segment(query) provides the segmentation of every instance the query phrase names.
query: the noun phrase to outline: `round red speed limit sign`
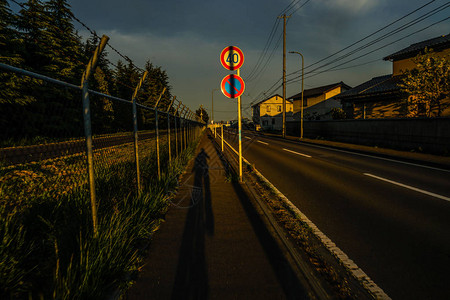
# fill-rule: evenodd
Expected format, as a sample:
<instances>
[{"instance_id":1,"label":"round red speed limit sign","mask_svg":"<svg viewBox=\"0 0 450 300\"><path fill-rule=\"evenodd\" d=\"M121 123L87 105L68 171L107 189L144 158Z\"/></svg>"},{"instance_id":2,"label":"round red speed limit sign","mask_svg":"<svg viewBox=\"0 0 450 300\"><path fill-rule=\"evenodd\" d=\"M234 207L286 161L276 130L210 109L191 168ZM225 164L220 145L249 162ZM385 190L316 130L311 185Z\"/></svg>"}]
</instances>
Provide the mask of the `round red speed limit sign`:
<instances>
[{"instance_id":1,"label":"round red speed limit sign","mask_svg":"<svg viewBox=\"0 0 450 300\"><path fill-rule=\"evenodd\" d=\"M244 61L244 55L242 51L242 50L235 46L228 46L223 49L220 55L220 61L222 65L225 69L233 71L238 69L243 65Z\"/></svg>"}]
</instances>

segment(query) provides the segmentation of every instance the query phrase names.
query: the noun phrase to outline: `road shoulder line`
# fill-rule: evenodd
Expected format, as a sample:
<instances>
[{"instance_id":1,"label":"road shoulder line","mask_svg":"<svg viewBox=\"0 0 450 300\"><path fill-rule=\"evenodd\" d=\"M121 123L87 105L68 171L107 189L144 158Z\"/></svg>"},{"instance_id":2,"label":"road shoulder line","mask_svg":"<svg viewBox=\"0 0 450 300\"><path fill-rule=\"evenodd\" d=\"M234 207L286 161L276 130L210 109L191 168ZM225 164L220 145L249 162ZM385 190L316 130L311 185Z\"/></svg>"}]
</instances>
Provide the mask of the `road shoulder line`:
<instances>
[{"instance_id":1,"label":"road shoulder line","mask_svg":"<svg viewBox=\"0 0 450 300\"><path fill-rule=\"evenodd\" d=\"M314 235L317 236L322 243L342 264L364 287L366 289L377 299L391 299L364 271L357 266L355 262L348 257L337 245L333 242L304 214L282 193L268 180L255 168L254 169L255 173L271 187L277 195L292 211L300 220L306 223L311 229ZM250 163L246 160L247 163Z\"/></svg>"},{"instance_id":2,"label":"road shoulder line","mask_svg":"<svg viewBox=\"0 0 450 300\"><path fill-rule=\"evenodd\" d=\"M284 148L283 149L283 150L288 152L302 156L307 158L311 158L312 156L298 152Z\"/></svg>"},{"instance_id":3,"label":"road shoulder line","mask_svg":"<svg viewBox=\"0 0 450 300\"><path fill-rule=\"evenodd\" d=\"M437 194L424 190L411 186L404 184L391 180L381 177L368 173L362 173L366 176L367 176L386 182L402 187L408 189L437 198L448 201L450 202L450 198L448 197Z\"/></svg>"}]
</instances>

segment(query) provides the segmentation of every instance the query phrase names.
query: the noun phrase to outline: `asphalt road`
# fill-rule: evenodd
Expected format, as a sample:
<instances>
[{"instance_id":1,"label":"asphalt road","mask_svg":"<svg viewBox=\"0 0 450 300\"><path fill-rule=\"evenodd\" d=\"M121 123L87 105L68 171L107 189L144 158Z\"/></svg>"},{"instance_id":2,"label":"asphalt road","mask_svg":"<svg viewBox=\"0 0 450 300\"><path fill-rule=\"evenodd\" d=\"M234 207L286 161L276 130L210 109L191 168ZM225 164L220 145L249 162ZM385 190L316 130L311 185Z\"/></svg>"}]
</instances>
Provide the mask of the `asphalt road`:
<instances>
[{"instance_id":1,"label":"asphalt road","mask_svg":"<svg viewBox=\"0 0 450 300\"><path fill-rule=\"evenodd\" d=\"M305 214L393 299L448 299L450 295L450 277L447 272L450 268L450 171L438 168L323 147L256 135L246 131L243 135L243 155L292 202ZM226 139L237 145L236 135L225 134Z\"/></svg>"}]
</instances>

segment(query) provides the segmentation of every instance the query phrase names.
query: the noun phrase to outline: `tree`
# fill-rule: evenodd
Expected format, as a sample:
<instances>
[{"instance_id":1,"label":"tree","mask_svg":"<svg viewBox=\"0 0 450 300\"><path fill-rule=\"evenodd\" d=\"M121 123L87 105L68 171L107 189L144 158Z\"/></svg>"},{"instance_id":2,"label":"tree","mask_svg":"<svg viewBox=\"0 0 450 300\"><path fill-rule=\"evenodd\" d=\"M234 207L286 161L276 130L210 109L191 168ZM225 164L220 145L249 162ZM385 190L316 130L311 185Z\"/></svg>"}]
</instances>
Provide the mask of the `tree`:
<instances>
[{"instance_id":1,"label":"tree","mask_svg":"<svg viewBox=\"0 0 450 300\"><path fill-rule=\"evenodd\" d=\"M140 77L139 71L135 67L130 60L127 65L120 61L117 64L116 72L114 78L114 95L122 99L131 100L134 90L134 89L139 81ZM132 131L133 129L132 108L131 104L115 101L111 104L113 105L114 119L114 126L116 130L121 131Z\"/></svg>"},{"instance_id":2,"label":"tree","mask_svg":"<svg viewBox=\"0 0 450 300\"><path fill-rule=\"evenodd\" d=\"M142 86L142 92L138 96L138 102L149 107L154 107L156 101L160 96L165 87L166 89L158 104L158 110L166 111L169 104L172 98L171 91L171 87L169 84L169 80L166 71L161 69L161 67L154 66L150 61L146 61L145 70L148 71L148 76ZM140 120L145 128L153 128L154 124L154 115L153 111L145 110L140 110ZM162 128L166 127L167 121L165 114L159 114L160 121L159 126Z\"/></svg>"},{"instance_id":3,"label":"tree","mask_svg":"<svg viewBox=\"0 0 450 300\"><path fill-rule=\"evenodd\" d=\"M408 116L412 117L423 116L429 117L436 116L441 116L442 111L449 105L443 103L443 100L450 96L450 55L442 57L437 56L432 50L425 49L424 53L416 56L412 61L417 65L414 69L405 71L400 85L401 89L409 95L408 102Z\"/></svg>"},{"instance_id":4,"label":"tree","mask_svg":"<svg viewBox=\"0 0 450 300\"><path fill-rule=\"evenodd\" d=\"M344 110L341 108L332 108L331 111L331 115L333 120L341 120L346 118L346 114Z\"/></svg>"},{"instance_id":5,"label":"tree","mask_svg":"<svg viewBox=\"0 0 450 300\"><path fill-rule=\"evenodd\" d=\"M22 47L23 45L20 34L15 28L17 21L17 17L13 15L6 0L0 0L0 62L17 67L23 67L24 61L20 54L23 53ZM9 72L0 72L0 82L1 86L0 93L0 104L14 104L25 105L36 100L31 96L23 93L22 88L31 81L29 78L24 78L13 73ZM4 109L7 107L3 106L1 107Z\"/></svg>"},{"instance_id":6,"label":"tree","mask_svg":"<svg viewBox=\"0 0 450 300\"><path fill-rule=\"evenodd\" d=\"M199 116L207 125L209 118L209 116L205 109L202 107L200 107L200 108L195 111L197 112L195 112L197 116Z\"/></svg>"}]
</instances>

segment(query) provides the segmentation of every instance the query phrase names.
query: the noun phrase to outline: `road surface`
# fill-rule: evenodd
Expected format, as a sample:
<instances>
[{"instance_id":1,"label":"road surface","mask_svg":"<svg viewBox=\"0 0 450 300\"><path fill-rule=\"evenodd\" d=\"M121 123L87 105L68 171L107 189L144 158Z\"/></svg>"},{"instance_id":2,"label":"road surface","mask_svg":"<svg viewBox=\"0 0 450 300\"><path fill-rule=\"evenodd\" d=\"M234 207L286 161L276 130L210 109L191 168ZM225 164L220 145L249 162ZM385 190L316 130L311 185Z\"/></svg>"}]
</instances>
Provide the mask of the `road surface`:
<instances>
[{"instance_id":1,"label":"road surface","mask_svg":"<svg viewBox=\"0 0 450 300\"><path fill-rule=\"evenodd\" d=\"M393 299L448 299L450 292L450 277L448 273L450 266L450 171L443 169L324 147L257 135L253 132L245 131L243 135L243 156L248 160L292 202L305 214ZM236 135L226 133L225 137L233 146L237 145Z\"/></svg>"}]
</instances>

